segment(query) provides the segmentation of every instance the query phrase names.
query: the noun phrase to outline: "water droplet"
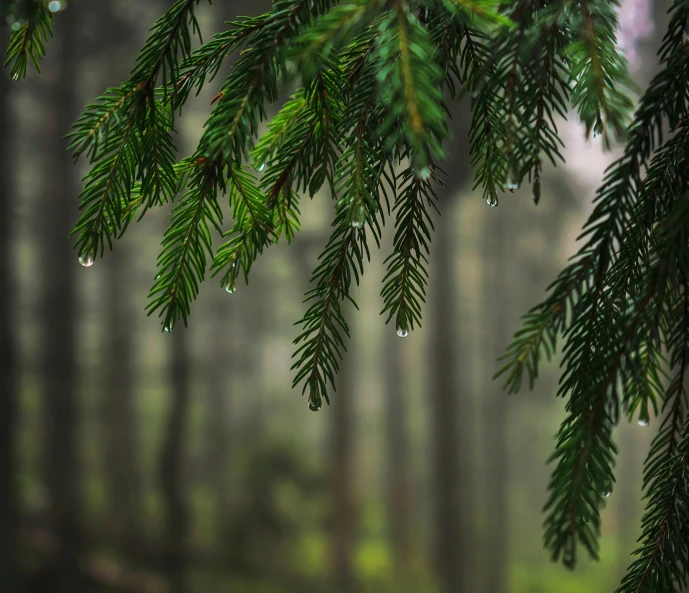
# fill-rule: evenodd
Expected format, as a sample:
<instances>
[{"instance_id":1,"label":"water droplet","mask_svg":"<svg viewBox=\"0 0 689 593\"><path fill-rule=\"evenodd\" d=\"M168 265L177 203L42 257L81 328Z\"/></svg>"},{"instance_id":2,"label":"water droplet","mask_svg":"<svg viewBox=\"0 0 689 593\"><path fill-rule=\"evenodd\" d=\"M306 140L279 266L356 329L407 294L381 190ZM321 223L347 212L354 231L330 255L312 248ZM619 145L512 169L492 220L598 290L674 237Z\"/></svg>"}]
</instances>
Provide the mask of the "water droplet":
<instances>
[{"instance_id":1,"label":"water droplet","mask_svg":"<svg viewBox=\"0 0 689 593\"><path fill-rule=\"evenodd\" d=\"M417 177L422 180L426 180L430 177L431 173L430 168L428 167L424 167L417 171Z\"/></svg>"},{"instance_id":2,"label":"water droplet","mask_svg":"<svg viewBox=\"0 0 689 593\"><path fill-rule=\"evenodd\" d=\"M648 419L643 417L640 417L638 421L638 425L642 427L647 427L649 423Z\"/></svg>"},{"instance_id":3,"label":"water droplet","mask_svg":"<svg viewBox=\"0 0 689 593\"><path fill-rule=\"evenodd\" d=\"M497 207L498 205L498 199L496 194L495 193L491 193L489 197L486 199L486 203L491 207Z\"/></svg>"},{"instance_id":4,"label":"water droplet","mask_svg":"<svg viewBox=\"0 0 689 593\"><path fill-rule=\"evenodd\" d=\"M90 267L94 264L95 260L94 254L90 252L89 252L80 256L78 262L84 267Z\"/></svg>"},{"instance_id":5,"label":"water droplet","mask_svg":"<svg viewBox=\"0 0 689 593\"><path fill-rule=\"evenodd\" d=\"M13 32L14 31L18 31L21 27L21 23L18 21L17 21L13 23L11 28ZM16 80L19 78L16 75L12 77Z\"/></svg>"},{"instance_id":6,"label":"water droplet","mask_svg":"<svg viewBox=\"0 0 689 593\"><path fill-rule=\"evenodd\" d=\"M59 11L63 9L63 7L62 3L58 0L54 0L49 3L48 7L50 11L54 13Z\"/></svg>"},{"instance_id":7,"label":"water droplet","mask_svg":"<svg viewBox=\"0 0 689 593\"><path fill-rule=\"evenodd\" d=\"M612 491L609 487L604 490L603 495L604 498L607 498L611 495Z\"/></svg>"},{"instance_id":8,"label":"water droplet","mask_svg":"<svg viewBox=\"0 0 689 593\"><path fill-rule=\"evenodd\" d=\"M173 328L174 324L173 322L169 322L164 326L163 331L170 334Z\"/></svg>"},{"instance_id":9,"label":"water droplet","mask_svg":"<svg viewBox=\"0 0 689 593\"><path fill-rule=\"evenodd\" d=\"M519 177L515 166L511 166L506 183L506 188L509 190L514 190L519 188Z\"/></svg>"},{"instance_id":10,"label":"water droplet","mask_svg":"<svg viewBox=\"0 0 689 593\"><path fill-rule=\"evenodd\" d=\"M257 170L260 172L264 170L266 166L265 163L261 163L258 167Z\"/></svg>"},{"instance_id":11,"label":"water droplet","mask_svg":"<svg viewBox=\"0 0 689 593\"><path fill-rule=\"evenodd\" d=\"M397 334L400 338L404 338L408 336L409 335L409 331L407 327L402 325L398 325L397 328L396 332Z\"/></svg>"},{"instance_id":12,"label":"water droplet","mask_svg":"<svg viewBox=\"0 0 689 593\"><path fill-rule=\"evenodd\" d=\"M570 568L570 569L574 567L574 563L573 556L570 552L566 552L563 558L564 565L568 568Z\"/></svg>"},{"instance_id":13,"label":"water droplet","mask_svg":"<svg viewBox=\"0 0 689 593\"><path fill-rule=\"evenodd\" d=\"M475 91L471 93L473 98L477 98L478 97L478 93L479 92Z\"/></svg>"},{"instance_id":14,"label":"water droplet","mask_svg":"<svg viewBox=\"0 0 689 593\"><path fill-rule=\"evenodd\" d=\"M322 405L322 400L319 393L318 389L313 383L310 387L309 396L309 401L308 406L311 411L315 412L320 410Z\"/></svg>"},{"instance_id":15,"label":"water droplet","mask_svg":"<svg viewBox=\"0 0 689 593\"><path fill-rule=\"evenodd\" d=\"M230 279L226 282L225 287L225 291L229 294L233 294L236 290L236 285L234 279Z\"/></svg>"},{"instance_id":16,"label":"water droplet","mask_svg":"<svg viewBox=\"0 0 689 593\"><path fill-rule=\"evenodd\" d=\"M366 211L364 205L360 204L361 205L355 205L351 213L350 218L350 224L352 228L357 228L361 227L365 224L366 220Z\"/></svg>"}]
</instances>

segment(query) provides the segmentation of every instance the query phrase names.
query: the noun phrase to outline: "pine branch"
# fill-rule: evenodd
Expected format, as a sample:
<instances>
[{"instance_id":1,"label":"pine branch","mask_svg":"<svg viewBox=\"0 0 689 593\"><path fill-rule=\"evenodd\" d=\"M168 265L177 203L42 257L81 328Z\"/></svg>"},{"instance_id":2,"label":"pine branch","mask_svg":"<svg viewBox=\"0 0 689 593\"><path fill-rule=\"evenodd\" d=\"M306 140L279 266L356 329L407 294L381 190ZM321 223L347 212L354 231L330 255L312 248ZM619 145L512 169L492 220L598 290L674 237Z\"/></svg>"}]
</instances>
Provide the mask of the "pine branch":
<instances>
[{"instance_id":1,"label":"pine branch","mask_svg":"<svg viewBox=\"0 0 689 593\"><path fill-rule=\"evenodd\" d=\"M34 66L36 71L40 73L40 63L45 55L45 45L52 36L52 30L54 22L54 18L46 3L39 0L32 0L28 5L26 18L14 21L6 54L5 67L10 67L10 76L15 81L26 77L29 60Z\"/></svg>"},{"instance_id":2,"label":"pine branch","mask_svg":"<svg viewBox=\"0 0 689 593\"><path fill-rule=\"evenodd\" d=\"M418 175L426 179L430 174L429 164L433 158L443 159L442 140L448 133L442 99L438 84L442 79L442 73L434 61L434 50L428 34L414 15L408 2L397 0L379 27L377 47L377 56L381 66L378 76L379 86L379 99L386 110L386 117L381 126L379 134L386 139L389 151L401 142L405 142L411 153Z\"/></svg>"},{"instance_id":3,"label":"pine branch","mask_svg":"<svg viewBox=\"0 0 689 593\"><path fill-rule=\"evenodd\" d=\"M174 88L167 99L173 107L173 111L178 110L184 104L195 86L200 91L206 82L213 81L226 57L247 42L250 36L261 30L270 20L271 12L257 17L246 17L240 20L229 23L233 28L213 35L211 39L196 50L184 60L180 67L180 73Z\"/></svg>"},{"instance_id":4,"label":"pine branch","mask_svg":"<svg viewBox=\"0 0 689 593\"><path fill-rule=\"evenodd\" d=\"M181 319L186 325L190 310L191 303L197 296L199 283L203 280L208 255L212 255L211 226L221 233L222 213L216 198L217 187L222 183L222 171L214 162L206 160L194 161L194 169L189 178L190 187L173 210L170 225L166 231L162 243L162 251L158 258L158 274L149 295L150 302L147 307L149 316L157 311L163 322L164 331L172 331L175 323Z\"/></svg>"},{"instance_id":5,"label":"pine branch","mask_svg":"<svg viewBox=\"0 0 689 593\"><path fill-rule=\"evenodd\" d=\"M586 127L587 136L593 130L595 134L601 134L605 148L611 147L610 130L616 140L622 139L625 133L629 115L633 106L632 100L625 90L635 88L628 74L626 61L616 48L616 31L618 27L616 9L618 4L617 0L584 0L576 3L576 15L573 24L578 37L567 49L567 54L571 62L571 75L574 82L572 93L572 101Z\"/></svg>"},{"instance_id":6,"label":"pine branch","mask_svg":"<svg viewBox=\"0 0 689 593\"><path fill-rule=\"evenodd\" d=\"M628 139L624 154L609 167L602 186L598 190L596 200L597 204L584 228L587 241L570 263L548 288L549 296L529 312L524 329L530 332L535 330L535 324L547 324L542 330L553 336L578 323L583 317L579 314L578 305L584 293L605 282L607 272L617 256L616 245L627 245L631 239L636 247L632 249L625 247L625 263L630 274L640 276L636 271L644 249L643 228L650 228L657 219L653 212L642 217L637 216L638 190L642 185L642 169L652 155L660 136L664 118L676 122L675 112L687 112L687 82L674 74L689 67L689 55L684 48L683 33L689 14L689 2L678 0L674 5L670 25L660 50L662 69L654 78L641 99L632 124L627 134ZM521 348L511 346L504 358L509 360L504 370L514 367L517 374L524 372L519 368L541 358L545 342L537 340L532 343L533 349L525 351ZM526 369L535 379L536 364ZM630 221L642 221L642 224L630 228ZM654 201L641 204L644 211L647 206L653 207Z\"/></svg>"},{"instance_id":7,"label":"pine branch","mask_svg":"<svg viewBox=\"0 0 689 593\"><path fill-rule=\"evenodd\" d=\"M682 421L683 425L676 446L658 459L654 474L654 480L649 490L648 502L642 522L642 533L640 546L635 552L636 558L629 568L616 593L642 593L654 591L664 591L671 592L683 588L687 583L687 567L689 563L689 540L687 536L687 512L689 508L689 415ZM674 431L666 429L659 434L652 447L656 447L662 437L668 440L668 435Z\"/></svg>"},{"instance_id":8,"label":"pine branch","mask_svg":"<svg viewBox=\"0 0 689 593\"><path fill-rule=\"evenodd\" d=\"M272 241L277 239L270 210L266 205L266 196L259 190L256 178L246 170L234 167L228 174L228 195L233 214L234 222L232 229L223 236L230 239L220 247L213 261L212 267L214 276L227 269L222 278L222 283L228 293L236 292L236 282L241 270L247 283L250 270L254 261Z\"/></svg>"},{"instance_id":9,"label":"pine branch","mask_svg":"<svg viewBox=\"0 0 689 593\"><path fill-rule=\"evenodd\" d=\"M433 226L428 210L429 206L435 208L436 199L430 180L422 180L415 176L413 170L407 169L400 176L399 190L394 209L396 213L396 231L393 244L393 252L386 260L387 272L383 280L384 284L381 295L385 304L381 314L388 313L386 324L395 315L398 336L405 337L414 327L414 323L421 325L421 303L425 301L425 293L428 275L426 268Z\"/></svg>"},{"instance_id":10,"label":"pine branch","mask_svg":"<svg viewBox=\"0 0 689 593\"><path fill-rule=\"evenodd\" d=\"M168 95L168 84L179 79L180 64L179 60L181 52L182 57L188 59L191 51L191 35L190 30L200 36L199 26L194 13L195 8L201 0L178 0L165 14L158 19L151 29L151 33L137 57L135 65L129 80L134 84L143 83L141 87L144 92L150 93L160 77L164 94Z\"/></svg>"},{"instance_id":11,"label":"pine branch","mask_svg":"<svg viewBox=\"0 0 689 593\"><path fill-rule=\"evenodd\" d=\"M95 164L85 178L85 184L80 194L80 209L83 213L71 234L78 234L76 246L82 261L90 265L98 255L103 255L106 243L112 250L112 241L118 234L122 226L122 212L127 207L136 176L136 167L142 155L142 145L136 126L136 119L130 116L127 127L114 129L99 142L98 137L102 132L95 131L88 139L75 139L71 145L77 156L81 150L89 151ZM83 118L76 124L96 131L99 126L98 122L109 115L113 110L126 109L130 111L136 109L133 99L129 102L126 91L115 102L116 108L107 103L91 106L95 108L103 107L103 111L87 111L85 115L96 121L95 126Z\"/></svg>"}]
</instances>

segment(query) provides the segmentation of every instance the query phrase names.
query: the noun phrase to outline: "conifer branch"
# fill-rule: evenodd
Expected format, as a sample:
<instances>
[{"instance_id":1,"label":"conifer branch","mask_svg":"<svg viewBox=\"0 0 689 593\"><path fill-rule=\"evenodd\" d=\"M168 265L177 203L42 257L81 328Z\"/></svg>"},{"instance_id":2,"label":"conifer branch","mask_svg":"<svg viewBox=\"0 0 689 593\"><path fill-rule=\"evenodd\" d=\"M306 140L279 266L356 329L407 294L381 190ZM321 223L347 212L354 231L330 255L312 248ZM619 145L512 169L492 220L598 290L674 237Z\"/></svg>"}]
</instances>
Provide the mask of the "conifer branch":
<instances>
[{"instance_id":1,"label":"conifer branch","mask_svg":"<svg viewBox=\"0 0 689 593\"><path fill-rule=\"evenodd\" d=\"M423 28L405 0L397 0L379 27L377 46L377 55L381 68L378 75L379 87L379 99L386 110L386 116L379 132L386 140L389 151L402 141L409 147L417 173L424 178L430 175L429 164L433 158L443 159L442 140L447 134L447 126L438 83L442 82L442 73L434 61L434 51L427 31Z\"/></svg>"},{"instance_id":2,"label":"conifer branch","mask_svg":"<svg viewBox=\"0 0 689 593\"><path fill-rule=\"evenodd\" d=\"M618 27L616 9L618 2L611 0L581 0L575 4L574 27L578 37L567 49L567 54L571 62L571 75L574 82L572 93L572 101L586 127L587 136L593 130L594 134L602 134L604 146L610 148L612 141L609 135L610 130L616 140L623 138L633 104L626 90L634 87L628 74L626 61L616 48L616 31Z\"/></svg>"},{"instance_id":3,"label":"conifer branch","mask_svg":"<svg viewBox=\"0 0 689 593\"><path fill-rule=\"evenodd\" d=\"M24 19L20 14L20 20L14 21L3 67L10 67L10 77L16 81L26 77L29 60L33 64L37 72L40 73L40 63L45 55L45 45L52 36L52 30L54 22L54 16L48 8L47 3L40 0L32 0L28 5L28 11Z\"/></svg>"},{"instance_id":4,"label":"conifer branch","mask_svg":"<svg viewBox=\"0 0 689 593\"><path fill-rule=\"evenodd\" d=\"M214 227L220 234L220 226L222 222L222 213L216 198L217 187L222 184L222 170L212 160L200 159L194 162L194 169L189 178L190 187L173 210L170 225L166 231L162 243L162 251L158 258L158 274L149 294L150 301L147 307L149 316L157 311L162 320L163 330L169 332L180 319L186 324L190 311L191 302L197 297L199 283L203 279L208 255L212 256L212 244L210 227Z\"/></svg>"},{"instance_id":5,"label":"conifer branch","mask_svg":"<svg viewBox=\"0 0 689 593\"><path fill-rule=\"evenodd\" d=\"M430 180L422 180L415 176L412 170L408 169L400 174L399 190L394 208L396 215L396 231L393 244L393 252L386 260L387 272L383 280L384 285L381 294L385 306L380 314L388 314L386 324L395 315L397 332L405 335L414 329L414 323L421 325L421 303L425 301L425 296L428 274L426 269L433 226L428 208L435 207L436 198Z\"/></svg>"}]
</instances>

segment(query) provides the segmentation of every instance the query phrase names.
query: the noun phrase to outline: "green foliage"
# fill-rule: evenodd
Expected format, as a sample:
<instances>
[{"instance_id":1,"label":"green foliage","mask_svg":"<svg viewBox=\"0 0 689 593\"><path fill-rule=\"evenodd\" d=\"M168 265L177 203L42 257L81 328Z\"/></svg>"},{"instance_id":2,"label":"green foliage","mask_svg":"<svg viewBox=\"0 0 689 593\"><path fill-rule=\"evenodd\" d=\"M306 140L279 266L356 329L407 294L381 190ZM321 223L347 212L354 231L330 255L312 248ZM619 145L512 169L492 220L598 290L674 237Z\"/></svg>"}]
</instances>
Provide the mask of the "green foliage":
<instances>
[{"instance_id":1,"label":"green foliage","mask_svg":"<svg viewBox=\"0 0 689 593\"><path fill-rule=\"evenodd\" d=\"M0 22L6 22L11 28L10 39L6 54L5 67L10 67L10 76L15 80L25 78L29 61L33 64L37 71L40 72L40 62L45 54L45 45L52 36L52 30L54 19L52 12L48 8L48 2L41 0L28 0L16 1L0 8Z\"/></svg>"},{"instance_id":2,"label":"green foliage","mask_svg":"<svg viewBox=\"0 0 689 593\"><path fill-rule=\"evenodd\" d=\"M386 213L395 217L394 246L382 287L383 311L403 337L420 324L432 232L433 184L442 182L443 144L448 135L448 100L468 98L472 105L470 144L476 184L492 207L502 194L530 180L535 203L540 201L543 163L564 160L555 118L576 110L586 132L601 136L605 147L624 140L624 152L608 169L582 234L583 246L528 315L503 358L506 391L517 392L526 378L532 387L543 359L550 360L561 340L563 372L557 394L565 399L566 416L557 436L543 538L552 558L573 568L581 551L598 558L601 508L615 481L614 427L622 417L645 424L660 415L660 427L645 465L646 510L639 548L619 592L670 591L685 585L689 556L689 394L689 198L689 52L687 46L689 0L675 0L659 56L660 70L638 101L635 113L625 59L618 50L616 0L501 1L497 0L276 0L267 14L235 21L192 53L190 40L199 33L194 11L200 0L179 0L155 23L129 78L87 107L70 134L70 151L92 163L80 197L82 215L74 231L80 256L89 263L150 208L174 202L148 306L169 332L178 321L186 323L208 265L229 293L242 275L246 283L260 253L283 237L289 242L299 230L299 195L317 196L326 187L336 202L332 233L314 271L294 355L294 387L301 386L313 411L328 400L350 334L344 306L370 255L371 241L380 244ZM16 0L10 5L26 11L10 40L6 61L14 78L24 77L29 59L38 67L53 21L45 2ZM177 161L173 127L191 93L214 81L226 56L239 55L218 93L199 145L191 155Z\"/></svg>"}]
</instances>

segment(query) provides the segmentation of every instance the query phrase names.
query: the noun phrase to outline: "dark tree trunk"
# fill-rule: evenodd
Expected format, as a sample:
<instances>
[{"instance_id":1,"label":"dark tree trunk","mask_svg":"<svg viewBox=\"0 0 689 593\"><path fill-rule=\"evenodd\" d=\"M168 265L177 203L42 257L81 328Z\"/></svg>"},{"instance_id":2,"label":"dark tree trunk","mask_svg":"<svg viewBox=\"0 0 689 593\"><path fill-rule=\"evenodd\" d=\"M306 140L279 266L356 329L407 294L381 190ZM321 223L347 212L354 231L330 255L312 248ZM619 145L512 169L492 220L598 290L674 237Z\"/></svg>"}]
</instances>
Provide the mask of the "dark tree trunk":
<instances>
[{"instance_id":1,"label":"dark tree trunk","mask_svg":"<svg viewBox=\"0 0 689 593\"><path fill-rule=\"evenodd\" d=\"M12 198L15 160L12 155L15 135L13 131L9 89L11 82L6 70L0 73L0 170L0 590L15 591L20 587L17 578L15 485L16 473L15 431L17 418L17 345L15 341L13 322L14 293L12 231L13 202ZM0 29L0 47L6 47L7 38Z\"/></svg>"},{"instance_id":2,"label":"dark tree trunk","mask_svg":"<svg viewBox=\"0 0 689 593\"><path fill-rule=\"evenodd\" d=\"M172 398L160 461L160 470L161 490L164 506L164 547L165 553L164 568L170 580L170 593L185 593L188 589L186 581L187 577L187 546L189 527L189 513L185 496L183 468L187 434L187 420L190 401L190 373L187 346L188 337L184 328L179 326L172 334L172 366L171 370Z\"/></svg>"},{"instance_id":3,"label":"dark tree trunk","mask_svg":"<svg viewBox=\"0 0 689 593\"><path fill-rule=\"evenodd\" d=\"M133 385L134 357L133 330L127 309L126 270L126 250L124 245L118 245L116 250L108 256L106 279L106 327L103 369L103 387L102 418L104 453L104 474L108 503L111 513L112 525L118 533L124 536L125 541L134 542L142 530L142 484L139 463L139 450Z\"/></svg>"},{"instance_id":4,"label":"dark tree trunk","mask_svg":"<svg viewBox=\"0 0 689 593\"><path fill-rule=\"evenodd\" d=\"M485 484L486 532L483 556L485 560L484 591L492 593L504 593L507 587L508 537L507 489L509 472L507 446L507 399L499 380L489 381L497 365L496 360L504 351L509 341L506 326L506 310L509 303L504 297L507 293L507 268L505 263L509 241L506 237L507 225L504 220L509 211L499 209L488 212L485 234L487 244L484 250L490 260L484 263L484 269L489 270L489 276L484 285L485 295L484 302L492 304L486 317L488 343L489 375L484 379L488 387L483 407L483 435L485 458L484 466Z\"/></svg>"},{"instance_id":5,"label":"dark tree trunk","mask_svg":"<svg viewBox=\"0 0 689 593\"><path fill-rule=\"evenodd\" d=\"M338 379L338 390L331 395L331 407L325 412L330 414L331 454L332 465L331 474L331 495L333 516L332 529L332 559L333 573L336 590L340 593L348 593L355 589L355 577L353 563L353 557L356 534L356 516L353 497L354 456L353 448L354 400L355 382L353 352L349 352L342 363Z\"/></svg>"},{"instance_id":6,"label":"dark tree trunk","mask_svg":"<svg viewBox=\"0 0 689 593\"><path fill-rule=\"evenodd\" d=\"M143 491L133 377L135 371L134 330L128 305L130 300L126 274L131 257L126 241L115 245L114 251L102 261L105 268L105 297L104 301L105 325L102 371L101 426L103 471L110 525L120 539L129 543L136 544L144 530L142 509ZM91 52L97 54L103 62L109 61L111 65L100 73L97 91L120 84L127 77L133 48L139 46L131 23L119 15L116 4L110 0L98 0L88 4L89 16L98 26L91 31L88 43Z\"/></svg>"},{"instance_id":7,"label":"dark tree trunk","mask_svg":"<svg viewBox=\"0 0 689 593\"><path fill-rule=\"evenodd\" d=\"M460 386L465 381L457 376L463 374L461 346L456 316L457 288L454 282L455 257L456 251L452 238L454 197L469 180L467 129L469 117L467 106L454 104L453 108L452 143L447 149L455 161L447 167L446 188L437 188L442 216L437 223L431 247L432 265L428 304L429 358L429 391L432 444L433 516L433 556L441 593L463 593L470 590L473 562L471 546L472 528L472 472L473 464L465 446L469 438L459 432L459 419L471 417L471 405L467 397L460 399ZM471 421L462 423L464 432L470 429Z\"/></svg>"},{"instance_id":8,"label":"dark tree trunk","mask_svg":"<svg viewBox=\"0 0 689 593\"><path fill-rule=\"evenodd\" d=\"M462 537L460 471L460 442L458 430L458 393L455 375L456 345L456 336L453 331L453 313L454 309L451 229L448 220L440 220L436 226L433 248L436 254L429 297L429 325L430 384L432 449L434 546L433 555L441 593L460 593L465 592L462 561L468 552Z\"/></svg>"},{"instance_id":9,"label":"dark tree trunk","mask_svg":"<svg viewBox=\"0 0 689 593\"><path fill-rule=\"evenodd\" d=\"M385 392L386 402L388 478L387 488L389 535L393 553L394 572L401 576L408 570L411 553L411 483L408 450L406 405L403 386L402 341L392 332L386 337L385 350Z\"/></svg>"},{"instance_id":10,"label":"dark tree trunk","mask_svg":"<svg viewBox=\"0 0 689 593\"><path fill-rule=\"evenodd\" d=\"M77 316L77 301L75 287L75 275L80 269L68 236L75 220L74 200L77 195L76 172L63 139L75 117L79 102L76 92L76 51L78 28L75 18L79 11L68 10L62 13L55 41L51 42L51 62L44 70L42 82L46 87L44 130L47 138L44 150L44 197L40 214L42 223L40 241L42 292L43 300L42 373L43 395L45 406L45 478L50 497L50 509L60 543L59 551L51 568L54 593L75 593L83 587L80 565L83 545L80 521L84 513L81 492L81 472L79 460L80 418L77 390L76 343L75 320Z\"/></svg>"},{"instance_id":11,"label":"dark tree trunk","mask_svg":"<svg viewBox=\"0 0 689 593\"><path fill-rule=\"evenodd\" d=\"M228 309L231 305L227 300L216 299L215 314L213 318L213 329L210 334L211 338L210 351L207 357L213 364L208 367L208 375L207 414L206 421L208 440L206 446L206 474L210 480L214 496L217 516L221 521L226 514L229 493L228 470L228 460L230 452L230 422L229 387L234 366L233 352L227 338L231 325L231 318Z\"/></svg>"}]
</instances>

